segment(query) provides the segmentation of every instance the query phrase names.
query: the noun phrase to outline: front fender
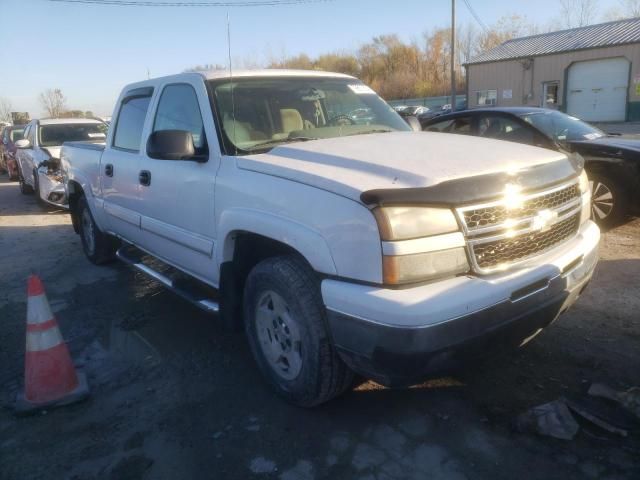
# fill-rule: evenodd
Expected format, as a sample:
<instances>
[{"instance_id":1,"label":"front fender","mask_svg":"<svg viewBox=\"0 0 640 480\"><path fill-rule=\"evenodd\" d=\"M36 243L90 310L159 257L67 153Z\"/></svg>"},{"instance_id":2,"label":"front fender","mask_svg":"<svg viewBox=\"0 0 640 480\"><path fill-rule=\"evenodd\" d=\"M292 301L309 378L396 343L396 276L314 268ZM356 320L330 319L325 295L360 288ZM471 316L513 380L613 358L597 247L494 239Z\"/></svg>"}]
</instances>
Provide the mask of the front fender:
<instances>
[{"instance_id":1,"label":"front fender","mask_svg":"<svg viewBox=\"0 0 640 480\"><path fill-rule=\"evenodd\" d=\"M331 275L337 274L337 270L329 248L323 236L319 233L291 219L260 210L245 208L231 208L223 212L220 217L219 230L219 238L224 239L221 248L216 248L216 254L218 265L232 260L235 246L234 234L240 232L247 232L257 234L280 242L289 246L301 254L316 271Z\"/></svg>"}]
</instances>

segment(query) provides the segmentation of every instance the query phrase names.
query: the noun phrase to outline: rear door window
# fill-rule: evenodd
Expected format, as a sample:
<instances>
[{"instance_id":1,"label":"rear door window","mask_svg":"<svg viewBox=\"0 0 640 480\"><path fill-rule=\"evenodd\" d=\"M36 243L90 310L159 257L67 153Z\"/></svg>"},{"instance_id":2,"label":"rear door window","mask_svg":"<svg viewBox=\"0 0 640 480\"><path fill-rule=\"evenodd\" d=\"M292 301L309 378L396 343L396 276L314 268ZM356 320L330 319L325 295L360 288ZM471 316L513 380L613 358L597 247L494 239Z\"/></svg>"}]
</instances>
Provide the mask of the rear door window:
<instances>
[{"instance_id":1,"label":"rear door window","mask_svg":"<svg viewBox=\"0 0 640 480\"><path fill-rule=\"evenodd\" d=\"M426 129L428 131L446 133L464 134L468 135L472 134L472 127L471 129L472 122L471 117L456 117L458 118L450 119L429 125Z\"/></svg>"},{"instance_id":2,"label":"rear door window","mask_svg":"<svg viewBox=\"0 0 640 480\"><path fill-rule=\"evenodd\" d=\"M113 147L130 151L135 152L139 151L144 124L151 97L152 96L137 96L129 98L125 98L120 108L115 131L113 143Z\"/></svg>"},{"instance_id":3,"label":"rear door window","mask_svg":"<svg viewBox=\"0 0 640 480\"><path fill-rule=\"evenodd\" d=\"M532 129L513 119L500 115L488 114L486 115L480 115L478 119L478 136L495 139L515 142L520 143L531 144L535 143L534 133Z\"/></svg>"}]
</instances>

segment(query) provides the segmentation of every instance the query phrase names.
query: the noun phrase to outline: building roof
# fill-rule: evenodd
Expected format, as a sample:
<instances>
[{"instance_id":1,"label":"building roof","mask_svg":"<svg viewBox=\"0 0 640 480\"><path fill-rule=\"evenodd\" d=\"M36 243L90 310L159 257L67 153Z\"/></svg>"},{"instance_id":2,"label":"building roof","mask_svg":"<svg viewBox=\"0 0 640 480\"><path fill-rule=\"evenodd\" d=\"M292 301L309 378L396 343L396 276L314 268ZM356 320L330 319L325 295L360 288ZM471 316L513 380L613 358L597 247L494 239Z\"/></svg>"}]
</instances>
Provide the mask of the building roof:
<instances>
[{"instance_id":1,"label":"building roof","mask_svg":"<svg viewBox=\"0 0 640 480\"><path fill-rule=\"evenodd\" d=\"M640 18L632 18L616 21L519 38L512 39L471 59L467 64L473 64L532 57L556 53L613 46L640 42Z\"/></svg>"}]
</instances>

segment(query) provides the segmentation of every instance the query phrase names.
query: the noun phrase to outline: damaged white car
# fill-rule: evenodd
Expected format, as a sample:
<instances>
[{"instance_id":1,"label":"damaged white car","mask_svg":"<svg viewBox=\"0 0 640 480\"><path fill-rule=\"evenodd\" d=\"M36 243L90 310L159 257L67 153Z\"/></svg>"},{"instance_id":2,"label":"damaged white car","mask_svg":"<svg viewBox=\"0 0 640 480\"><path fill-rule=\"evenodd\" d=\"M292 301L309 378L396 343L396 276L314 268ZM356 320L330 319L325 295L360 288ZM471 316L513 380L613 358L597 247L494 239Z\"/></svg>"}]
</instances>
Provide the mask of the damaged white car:
<instances>
[{"instance_id":1,"label":"damaged white car","mask_svg":"<svg viewBox=\"0 0 640 480\"><path fill-rule=\"evenodd\" d=\"M16 156L18 167L20 189L23 194L35 193L38 201L60 207L67 208L68 204L60 170L60 151L63 143L75 141L88 141L94 143L100 143L105 141L108 125L99 120L80 118L67 118L65 119L51 119L33 120L26 126L23 139L16 142L17 151Z\"/></svg>"}]
</instances>

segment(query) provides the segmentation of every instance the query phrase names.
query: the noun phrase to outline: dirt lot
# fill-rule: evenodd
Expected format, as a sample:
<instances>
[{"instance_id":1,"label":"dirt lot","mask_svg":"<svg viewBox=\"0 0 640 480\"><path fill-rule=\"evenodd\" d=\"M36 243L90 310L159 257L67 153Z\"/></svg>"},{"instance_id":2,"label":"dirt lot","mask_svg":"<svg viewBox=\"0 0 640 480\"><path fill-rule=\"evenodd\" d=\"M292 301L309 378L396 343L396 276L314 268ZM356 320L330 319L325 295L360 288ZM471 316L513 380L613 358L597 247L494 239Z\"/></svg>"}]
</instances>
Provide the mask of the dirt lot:
<instances>
[{"instance_id":1,"label":"dirt lot","mask_svg":"<svg viewBox=\"0 0 640 480\"><path fill-rule=\"evenodd\" d=\"M38 207L33 197L21 196L16 183L8 183L5 176L0 181L0 390L4 408L0 409L0 479L180 479L184 478L349 479L429 478L434 479L640 479L640 442L637 434L619 440L588 426L571 442L512 431L512 418L519 412L562 396L581 398L593 380L621 389L640 384L640 219L632 220L605 235L601 247L601 261L592 284L574 308L521 351L472 369L457 378L434 381L409 389L389 390L368 382L321 408L306 411L286 405L268 390L254 365L243 336L221 332L212 318L120 264L97 268L86 262L66 214ZM24 418L13 417L9 406L22 380L26 302L26 277L32 268L40 273L74 359L88 373L93 394L88 402Z\"/></svg>"}]
</instances>

